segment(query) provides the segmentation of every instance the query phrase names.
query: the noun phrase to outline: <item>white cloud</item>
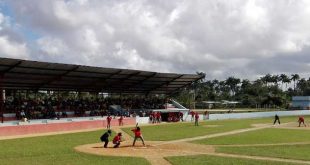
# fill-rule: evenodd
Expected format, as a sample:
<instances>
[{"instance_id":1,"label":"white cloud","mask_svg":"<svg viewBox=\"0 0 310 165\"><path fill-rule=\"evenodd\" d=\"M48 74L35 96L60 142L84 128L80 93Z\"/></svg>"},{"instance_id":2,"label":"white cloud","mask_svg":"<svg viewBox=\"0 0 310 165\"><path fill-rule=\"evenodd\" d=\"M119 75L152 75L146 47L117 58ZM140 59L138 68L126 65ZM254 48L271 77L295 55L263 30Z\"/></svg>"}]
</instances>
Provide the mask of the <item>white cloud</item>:
<instances>
[{"instance_id":1,"label":"white cloud","mask_svg":"<svg viewBox=\"0 0 310 165\"><path fill-rule=\"evenodd\" d=\"M28 57L28 50L25 43L20 43L9 41L7 36L0 36L0 52L1 56L13 58L22 58L27 59Z\"/></svg>"},{"instance_id":2,"label":"white cloud","mask_svg":"<svg viewBox=\"0 0 310 165\"><path fill-rule=\"evenodd\" d=\"M54 56L61 56L65 55L66 52L68 52L68 49L66 45L62 40L54 38L48 37L44 37L37 40L37 44L41 51L47 55Z\"/></svg>"},{"instance_id":3,"label":"white cloud","mask_svg":"<svg viewBox=\"0 0 310 165\"><path fill-rule=\"evenodd\" d=\"M25 0L7 1L14 13L14 20L22 26L33 30L42 36L33 44L44 56L38 56L34 53L30 55L31 59L50 60L68 63L75 63L108 67L114 67L184 73L194 73L198 71L203 71L213 78L224 78L234 74L247 78L267 73L277 73L282 71L303 73L308 72L310 59L307 55L310 41L310 4L308 0L292 1L248 0L215 0L207 1L203 0L191 1L179 0L171 1L123 0L115 1L89 0L71 0L61 1L47 0L43 1ZM286 65L290 69L285 69L282 65ZM1 26L1 14L0 16L0 28ZM273 65L273 61L279 61ZM294 66L293 63L300 63Z\"/></svg>"}]
</instances>

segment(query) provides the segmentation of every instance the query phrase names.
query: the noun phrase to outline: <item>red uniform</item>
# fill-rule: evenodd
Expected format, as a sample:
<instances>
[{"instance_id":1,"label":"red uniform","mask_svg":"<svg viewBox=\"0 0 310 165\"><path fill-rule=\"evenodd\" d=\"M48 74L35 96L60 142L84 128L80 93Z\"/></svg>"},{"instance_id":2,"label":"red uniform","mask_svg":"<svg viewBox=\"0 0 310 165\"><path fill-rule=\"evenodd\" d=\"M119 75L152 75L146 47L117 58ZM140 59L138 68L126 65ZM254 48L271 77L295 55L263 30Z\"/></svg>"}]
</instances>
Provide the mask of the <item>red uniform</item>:
<instances>
[{"instance_id":1,"label":"red uniform","mask_svg":"<svg viewBox=\"0 0 310 165\"><path fill-rule=\"evenodd\" d=\"M145 145L144 140L141 132L140 127L135 127L137 128L130 130L133 131L135 135L133 143L133 146L135 146L135 143L138 138L141 139L142 142L145 147Z\"/></svg>"},{"instance_id":2,"label":"red uniform","mask_svg":"<svg viewBox=\"0 0 310 165\"><path fill-rule=\"evenodd\" d=\"M119 119L119 126L122 126L123 124L123 117L122 115Z\"/></svg>"},{"instance_id":3,"label":"red uniform","mask_svg":"<svg viewBox=\"0 0 310 165\"><path fill-rule=\"evenodd\" d=\"M132 130L134 133L136 137L140 137L141 135L141 131L137 129L132 129Z\"/></svg>"},{"instance_id":4,"label":"red uniform","mask_svg":"<svg viewBox=\"0 0 310 165\"><path fill-rule=\"evenodd\" d=\"M119 133L114 137L113 142L114 145L115 143L114 148L118 148L120 144L121 140L121 138L122 134L120 133Z\"/></svg>"},{"instance_id":5,"label":"red uniform","mask_svg":"<svg viewBox=\"0 0 310 165\"><path fill-rule=\"evenodd\" d=\"M304 122L304 117L302 116L299 117L299 122Z\"/></svg>"},{"instance_id":6,"label":"red uniform","mask_svg":"<svg viewBox=\"0 0 310 165\"><path fill-rule=\"evenodd\" d=\"M107 127L109 130L111 126L111 122L112 118L113 117L109 116L107 118Z\"/></svg>"},{"instance_id":7,"label":"red uniform","mask_svg":"<svg viewBox=\"0 0 310 165\"><path fill-rule=\"evenodd\" d=\"M194 119L195 113L194 111L190 111L191 117L191 121L195 120Z\"/></svg>"},{"instance_id":8,"label":"red uniform","mask_svg":"<svg viewBox=\"0 0 310 165\"><path fill-rule=\"evenodd\" d=\"M195 115L195 119L198 120L199 118L199 114L197 112Z\"/></svg>"},{"instance_id":9,"label":"red uniform","mask_svg":"<svg viewBox=\"0 0 310 165\"><path fill-rule=\"evenodd\" d=\"M121 136L117 135L116 135L113 140L114 145L115 144L121 141Z\"/></svg>"},{"instance_id":10,"label":"red uniform","mask_svg":"<svg viewBox=\"0 0 310 165\"><path fill-rule=\"evenodd\" d=\"M199 115L196 111L195 116L195 126L198 126Z\"/></svg>"},{"instance_id":11,"label":"red uniform","mask_svg":"<svg viewBox=\"0 0 310 165\"><path fill-rule=\"evenodd\" d=\"M303 124L306 128L306 125L304 121L304 117L303 116L299 116L298 123L299 121L299 128L302 122Z\"/></svg>"},{"instance_id":12,"label":"red uniform","mask_svg":"<svg viewBox=\"0 0 310 165\"><path fill-rule=\"evenodd\" d=\"M107 119L108 122L111 122L112 118L111 116L108 116Z\"/></svg>"}]
</instances>

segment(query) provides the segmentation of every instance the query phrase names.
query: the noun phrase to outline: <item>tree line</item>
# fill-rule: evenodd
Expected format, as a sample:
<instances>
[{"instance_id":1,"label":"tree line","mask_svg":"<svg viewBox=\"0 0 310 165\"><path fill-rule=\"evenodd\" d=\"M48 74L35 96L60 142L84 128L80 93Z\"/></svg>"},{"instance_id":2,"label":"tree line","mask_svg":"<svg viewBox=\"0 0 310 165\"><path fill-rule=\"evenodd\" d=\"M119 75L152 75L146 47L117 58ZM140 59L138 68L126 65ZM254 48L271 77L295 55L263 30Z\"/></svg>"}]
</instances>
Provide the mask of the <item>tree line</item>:
<instances>
[{"instance_id":1,"label":"tree line","mask_svg":"<svg viewBox=\"0 0 310 165\"><path fill-rule=\"evenodd\" d=\"M203 101L218 101L225 100L236 101L240 102L239 107L255 108L259 107L263 107L267 105L280 108L289 108L292 96L310 96L310 78L302 78L297 74L293 74L289 75L283 74L277 75L267 74L253 81L247 79L243 79L237 78L233 76L229 77L225 80L220 81L216 79L212 80L207 80L205 73L201 72L196 73L205 77L198 81L193 83L188 87L183 89L174 95L180 102L188 107L192 107L192 103L199 103Z\"/></svg>"}]
</instances>

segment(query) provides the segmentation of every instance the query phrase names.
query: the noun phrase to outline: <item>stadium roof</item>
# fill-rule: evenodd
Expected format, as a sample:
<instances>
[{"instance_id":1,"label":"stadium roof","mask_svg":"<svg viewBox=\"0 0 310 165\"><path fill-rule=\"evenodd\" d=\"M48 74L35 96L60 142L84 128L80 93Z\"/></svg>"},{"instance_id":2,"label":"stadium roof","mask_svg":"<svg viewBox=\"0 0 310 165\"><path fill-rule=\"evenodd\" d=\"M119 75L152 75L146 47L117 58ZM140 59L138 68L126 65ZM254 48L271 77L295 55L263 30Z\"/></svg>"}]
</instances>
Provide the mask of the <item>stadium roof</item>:
<instances>
[{"instance_id":1,"label":"stadium roof","mask_svg":"<svg viewBox=\"0 0 310 165\"><path fill-rule=\"evenodd\" d=\"M0 86L5 89L20 89L43 90L60 90L97 92L118 93L132 93L155 94L170 94L202 78L202 76L194 74L185 74L163 73L124 69L106 68L69 64L42 62L16 59L4 58L0 58Z\"/></svg>"}]
</instances>

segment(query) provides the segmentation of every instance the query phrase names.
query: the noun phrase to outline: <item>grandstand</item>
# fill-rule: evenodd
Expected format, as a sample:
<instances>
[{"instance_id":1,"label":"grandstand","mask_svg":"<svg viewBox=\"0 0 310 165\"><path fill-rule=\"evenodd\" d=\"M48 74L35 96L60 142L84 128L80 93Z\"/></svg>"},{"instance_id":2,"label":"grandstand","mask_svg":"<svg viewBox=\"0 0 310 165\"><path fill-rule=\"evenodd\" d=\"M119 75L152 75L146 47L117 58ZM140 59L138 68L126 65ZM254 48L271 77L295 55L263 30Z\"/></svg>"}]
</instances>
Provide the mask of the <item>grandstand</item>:
<instances>
[{"instance_id":1,"label":"grandstand","mask_svg":"<svg viewBox=\"0 0 310 165\"><path fill-rule=\"evenodd\" d=\"M198 80L202 78L200 75L188 74L162 73L146 71L123 69L107 68L79 65L42 62L25 60L6 58L0 58L0 110L2 126L8 121L14 121L15 124L20 124L21 112L26 114L30 118L32 123L56 123L76 121L85 119L86 121L93 120L105 120L104 116L108 114L117 115L125 115L130 117L130 114L136 114L146 109L151 110L169 109L167 105L180 106L176 101L170 102L167 98L172 94ZM76 98L66 98L61 95L62 92L75 93L78 95L84 92L90 93L93 97L89 98L78 97ZM99 97L103 92L109 96L118 96L118 98L112 97ZM35 94L35 97L29 98L29 93ZM54 121L55 117L63 119L59 121ZM42 98L42 93L46 94ZM128 95L134 96L136 97L128 97ZM183 107L179 109L187 109Z\"/></svg>"}]
</instances>

